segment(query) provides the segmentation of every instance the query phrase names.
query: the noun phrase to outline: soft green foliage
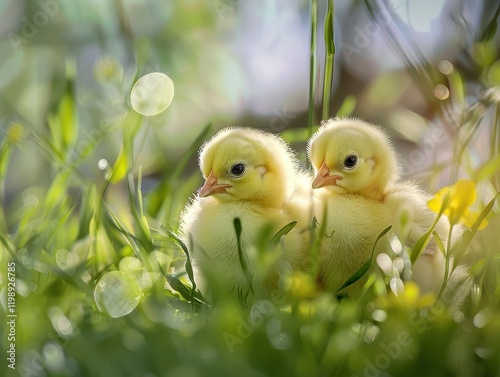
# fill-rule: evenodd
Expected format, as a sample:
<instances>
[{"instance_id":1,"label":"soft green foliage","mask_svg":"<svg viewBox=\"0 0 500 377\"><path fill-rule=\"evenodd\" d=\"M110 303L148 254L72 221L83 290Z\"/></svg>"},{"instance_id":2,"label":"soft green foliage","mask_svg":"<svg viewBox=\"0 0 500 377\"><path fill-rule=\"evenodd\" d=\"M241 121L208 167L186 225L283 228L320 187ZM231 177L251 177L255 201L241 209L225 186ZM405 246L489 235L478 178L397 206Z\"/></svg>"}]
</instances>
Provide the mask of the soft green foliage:
<instances>
[{"instance_id":1,"label":"soft green foliage","mask_svg":"<svg viewBox=\"0 0 500 377\"><path fill-rule=\"evenodd\" d=\"M463 307L455 312L448 306L433 307L434 297L418 296L412 284L397 298L379 277L368 278L367 292L359 302L336 298L333 292L303 291L314 284L312 274L283 273L283 291L275 297L251 301L244 308L234 301L222 301L211 307L195 287L189 257L189 245L183 245L175 235L175 227L163 225L162 218L178 218L180 206L168 204L167 209L153 210L152 203L162 191L166 202L173 191L192 192L196 187L196 181L180 179L181 170L173 171L149 193L143 195L140 174L120 173L121 180L116 178L118 162L102 185L79 179L76 171L60 171L54 163L52 184L46 189L28 189L34 198L19 210L6 216L9 232L1 235L2 286L6 281L6 264L12 260L16 262L17 290L17 346L18 368L10 375L90 375L94 376L187 375L253 375L260 372L269 375L378 375L385 372L395 375L493 375L497 368L500 322L495 312L500 309L499 260L493 253L498 242L494 229L500 223L493 202L483 207L491 225L478 235L476 227L464 237L465 248L473 240L479 253L474 262L475 285ZM187 151L178 164L183 170L207 134L206 129ZM120 197L120 208L110 205L110 192L118 183L130 194ZM274 236L275 245L293 226L292 222ZM2 329L2 343L5 351L6 334ZM184 265L187 273L178 275ZM178 201L186 203L187 194ZM5 144L2 150L16 146Z\"/></svg>"},{"instance_id":2,"label":"soft green foliage","mask_svg":"<svg viewBox=\"0 0 500 377\"><path fill-rule=\"evenodd\" d=\"M392 287L390 277L370 274L359 302L317 288L314 261L320 239L311 240L312 267L302 272L281 270L280 289L274 296L250 300L219 300L215 305L202 295L195 282L189 252L190 248L176 236L180 212L200 183L200 174L193 169L198 148L213 132L209 123L164 171L154 186L144 190L142 172L136 161L138 133L148 131L142 116L129 109L113 132L122 138L122 146L111 167L104 169L102 179L89 179L79 164L106 141L97 140L84 150L78 150L77 110L73 67L68 63L67 82L55 112L48 116L46 134L25 124L11 124L0 146L0 281L2 289L2 313L8 309L5 302L9 263L15 261L16 291L16 371L5 368L9 348L7 319L3 317L0 333L2 356L1 375L16 376L274 376L497 376L500 357L500 265L498 233L500 218L497 197L500 186L499 163L500 130L498 82L483 80L484 94L475 105L466 106L464 80L458 71L449 77L454 103L461 105L451 123L456 139L451 184L456 181L460 172L476 182L478 194L474 209L480 213L472 228L466 231L457 246L441 251L467 264L472 275L471 289L462 306L419 291L411 282L402 290ZM17 193L9 207L3 202L6 173L12 165L13 151L28 145L47 161L50 184L28 187ZM316 76L315 36L313 32L309 126L285 131L282 136L289 142L300 144L314 131L314 83ZM491 138L489 158L481 160L470 138L479 131ZM271 249L296 225L292 222L260 243ZM414 261L434 232L431 227L409 254ZM350 115L357 103L353 97L348 97L338 114ZM483 51L497 23L488 26L477 49ZM481 51L486 79L496 63ZM357 281L373 262L373 256L344 286ZM487 229L478 230L483 218L489 219ZM493 125L481 121L492 113ZM312 0L315 29L317 2ZM241 234L241 223L235 221L235 231ZM241 263L251 283L251 271ZM112 78L127 86L120 75ZM452 274L456 264L446 274Z\"/></svg>"}]
</instances>

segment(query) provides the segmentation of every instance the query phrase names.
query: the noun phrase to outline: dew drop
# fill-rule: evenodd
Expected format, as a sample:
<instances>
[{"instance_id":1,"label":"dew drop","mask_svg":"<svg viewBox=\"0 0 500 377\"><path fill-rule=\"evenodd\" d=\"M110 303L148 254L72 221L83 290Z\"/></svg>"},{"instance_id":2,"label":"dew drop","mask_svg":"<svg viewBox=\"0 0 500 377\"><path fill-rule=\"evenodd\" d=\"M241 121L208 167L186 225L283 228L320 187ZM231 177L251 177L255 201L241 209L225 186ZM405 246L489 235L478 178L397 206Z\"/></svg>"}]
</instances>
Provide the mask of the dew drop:
<instances>
[{"instance_id":1,"label":"dew drop","mask_svg":"<svg viewBox=\"0 0 500 377\"><path fill-rule=\"evenodd\" d=\"M397 254L400 255L403 249L403 247L401 241L395 236L393 236L390 242L391 249Z\"/></svg>"},{"instance_id":2,"label":"dew drop","mask_svg":"<svg viewBox=\"0 0 500 377\"><path fill-rule=\"evenodd\" d=\"M399 294L404 292L404 285L401 279L399 278L392 278L390 282L390 287L393 293L397 296L399 296Z\"/></svg>"},{"instance_id":3,"label":"dew drop","mask_svg":"<svg viewBox=\"0 0 500 377\"><path fill-rule=\"evenodd\" d=\"M379 309L375 309L372 313L372 317L375 321L380 322L384 322L387 318L387 313L383 310Z\"/></svg>"},{"instance_id":4,"label":"dew drop","mask_svg":"<svg viewBox=\"0 0 500 377\"><path fill-rule=\"evenodd\" d=\"M390 257L386 254L384 253L380 253L382 254L377 255L376 260L377 263L382 270L383 270L385 274L389 274L392 268L392 261Z\"/></svg>"},{"instance_id":5,"label":"dew drop","mask_svg":"<svg viewBox=\"0 0 500 377\"><path fill-rule=\"evenodd\" d=\"M97 164L97 165L99 169L99 170L104 171L108 166L108 161L105 159L100 159Z\"/></svg>"}]
</instances>

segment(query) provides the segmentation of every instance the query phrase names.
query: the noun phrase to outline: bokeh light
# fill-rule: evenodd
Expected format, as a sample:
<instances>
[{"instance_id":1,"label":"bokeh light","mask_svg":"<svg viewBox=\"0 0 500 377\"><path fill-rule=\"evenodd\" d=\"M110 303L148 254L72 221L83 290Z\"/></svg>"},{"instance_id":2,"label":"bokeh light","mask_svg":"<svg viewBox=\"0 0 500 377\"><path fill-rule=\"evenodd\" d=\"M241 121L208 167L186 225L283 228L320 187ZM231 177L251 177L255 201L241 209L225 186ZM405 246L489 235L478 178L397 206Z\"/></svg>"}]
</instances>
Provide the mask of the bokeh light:
<instances>
[{"instance_id":1,"label":"bokeh light","mask_svg":"<svg viewBox=\"0 0 500 377\"><path fill-rule=\"evenodd\" d=\"M130 97L132 108L140 114L148 116L154 116L160 114L168 108L174 97L174 83L167 75L158 72L154 72L143 76L135 83L131 91Z\"/></svg>"}]
</instances>

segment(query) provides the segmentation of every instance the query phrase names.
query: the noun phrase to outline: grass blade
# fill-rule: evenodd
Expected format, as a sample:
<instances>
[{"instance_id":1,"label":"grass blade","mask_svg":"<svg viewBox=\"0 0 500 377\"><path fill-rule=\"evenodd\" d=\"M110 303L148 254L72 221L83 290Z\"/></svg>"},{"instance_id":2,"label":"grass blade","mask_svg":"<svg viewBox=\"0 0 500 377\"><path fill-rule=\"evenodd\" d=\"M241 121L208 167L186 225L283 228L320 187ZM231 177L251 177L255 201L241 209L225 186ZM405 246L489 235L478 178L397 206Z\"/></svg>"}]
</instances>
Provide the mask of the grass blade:
<instances>
[{"instance_id":1,"label":"grass blade","mask_svg":"<svg viewBox=\"0 0 500 377\"><path fill-rule=\"evenodd\" d=\"M61 129L62 142L63 148L63 153L65 153L68 147L71 147L76 139L78 132L78 127L76 111L76 105L74 99L74 84L72 79L68 79L65 90L65 92L59 104L58 111L58 118Z\"/></svg>"},{"instance_id":2,"label":"grass blade","mask_svg":"<svg viewBox=\"0 0 500 377\"><path fill-rule=\"evenodd\" d=\"M377 238L374 244L371 254L370 258L339 288L335 293L337 293L343 289L353 284L363 277L364 274L370 269L373 259L377 243L383 236L389 232L392 227L393 226L389 226L382 231Z\"/></svg>"},{"instance_id":3,"label":"grass blade","mask_svg":"<svg viewBox=\"0 0 500 377\"><path fill-rule=\"evenodd\" d=\"M439 212L436 218L428 231L423 234L418 240L412 248L411 252L410 259L412 266L414 265L416 261L423 251L427 245L434 230L439 220L443 214L448 205L450 201L450 197L449 192L445 197Z\"/></svg>"},{"instance_id":4,"label":"grass blade","mask_svg":"<svg viewBox=\"0 0 500 377\"><path fill-rule=\"evenodd\" d=\"M478 182L489 177L494 174L500 170L500 155L498 155L488 161L481 167L476 172L473 178L474 181Z\"/></svg>"},{"instance_id":5,"label":"grass blade","mask_svg":"<svg viewBox=\"0 0 500 377\"><path fill-rule=\"evenodd\" d=\"M180 294L185 300L190 301L191 299L191 291L179 278L174 275L170 274L165 274L166 278L171 287Z\"/></svg>"},{"instance_id":6,"label":"grass blade","mask_svg":"<svg viewBox=\"0 0 500 377\"><path fill-rule=\"evenodd\" d=\"M249 285L249 291L253 291L252 283L253 279L253 275L248 266L245 258L243 254L241 243L241 239L242 227L240 218L235 218L233 221L235 232L236 232L237 242L238 255L241 267Z\"/></svg>"},{"instance_id":7,"label":"grass blade","mask_svg":"<svg viewBox=\"0 0 500 377\"><path fill-rule=\"evenodd\" d=\"M464 254L478 230L482 222L490 212L495 204L496 200L500 195L498 192L490 201L482 211L474 223L471 229L464 234L460 242L459 242L454 246L453 251L454 256L455 256L453 268L454 269L458 266Z\"/></svg>"},{"instance_id":8,"label":"grass blade","mask_svg":"<svg viewBox=\"0 0 500 377\"><path fill-rule=\"evenodd\" d=\"M316 131L318 127L313 127L312 130L307 127L303 127L305 128L297 128L284 130L281 134L281 137L288 143L296 144L297 143L305 143L310 137L310 133L312 133Z\"/></svg>"},{"instance_id":9,"label":"grass blade","mask_svg":"<svg viewBox=\"0 0 500 377\"><path fill-rule=\"evenodd\" d=\"M110 180L111 183L116 183L120 181L126 176L128 169L128 157L126 152L125 149L122 149L119 154L112 169L112 174Z\"/></svg>"},{"instance_id":10,"label":"grass blade","mask_svg":"<svg viewBox=\"0 0 500 377\"><path fill-rule=\"evenodd\" d=\"M338 110L336 115L339 117L346 117L351 116L354 111L355 108L357 103L356 97L352 95L348 95L343 101L339 109Z\"/></svg>"},{"instance_id":11,"label":"grass blade","mask_svg":"<svg viewBox=\"0 0 500 377\"><path fill-rule=\"evenodd\" d=\"M437 244L439 249L443 255L444 256L446 257L446 250L442 242L441 238L438 233L438 232L434 230L432 233L435 240Z\"/></svg>"},{"instance_id":12,"label":"grass blade","mask_svg":"<svg viewBox=\"0 0 500 377\"><path fill-rule=\"evenodd\" d=\"M325 120L330 117L330 104L332 81L334 66L335 43L334 42L333 26L334 18L333 12L334 6L332 0L328 0L328 8L325 20L324 31L325 53L325 61L323 81L323 100L322 119Z\"/></svg>"},{"instance_id":13,"label":"grass blade","mask_svg":"<svg viewBox=\"0 0 500 377\"><path fill-rule=\"evenodd\" d=\"M314 115L315 103L314 99L316 87L316 67L317 63L316 52L317 26L317 0L311 0L311 13L310 46L309 88L308 99L308 119L309 137L311 137L313 132L314 120ZM310 163L306 162L308 164Z\"/></svg>"},{"instance_id":14,"label":"grass blade","mask_svg":"<svg viewBox=\"0 0 500 377\"><path fill-rule=\"evenodd\" d=\"M183 154L180 159L176 164L174 171L170 174L166 175L153 191L148 194L148 202L147 206L148 212L151 216L159 217L165 220L172 217L171 215L176 197L176 195L179 190L179 178L184 171L192 156L196 154L201 144L207 139L211 132L212 128L212 123L208 123Z\"/></svg>"},{"instance_id":15,"label":"grass blade","mask_svg":"<svg viewBox=\"0 0 500 377\"><path fill-rule=\"evenodd\" d=\"M493 16L486 26L484 30L482 32L479 38L480 43L481 42L486 42L491 40L496 35L498 19L500 14L500 4L499 4Z\"/></svg>"},{"instance_id":16,"label":"grass blade","mask_svg":"<svg viewBox=\"0 0 500 377\"><path fill-rule=\"evenodd\" d=\"M275 248L280 243L281 237L285 236L287 234L296 226L297 222L298 221L292 221L280 229L272 238L270 242L272 248Z\"/></svg>"},{"instance_id":17,"label":"grass blade","mask_svg":"<svg viewBox=\"0 0 500 377\"><path fill-rule=\"evenodd\" d=\"M176 165L176 167L170 177L171 180L175 180L179 178L179 177L185 169L190 159L198 150L200 146L208 137L211 132L212 128L212 122L207 123L200 133L196 138L190 145L186 151L182 156L180 160Z\"/></svg>"},{"instance_id":18,"label":"grass blade","mask_svg":"<svg viewBox=\"0 0 500 377\"><path fill-rule=\"evenodd\" d=\"M175 241L175 242L183 251L186 256L186 261L185 266L187 275L191 282L193 287L193 291L194 289L195 291L197 286L195 281L190 254L187 247L183 241L176 235L171 231L167 229L162 225L163 230L165 230L171 239ZM190 240L192 244L192 240L190 236Z\"/></svg>"},{"instance_id":19,"label":"grass blade","mask_svg":"<svg viewBox=\"0 0 500 377\"><path fill-rule=\"evenodd\" d=\"M158 264L160 270L167 279L172 288L176 291L181 294L181 296L192 304L194 309L197 309L201 304L208 305L208 303L199 290L197 290L197 286L194 277L191 260L187 247L184 242L162 224L160 229L163 231L182 249L186 256L186 261L185 266L188 277L192 285L191 287L186 286L177 276L168 273L163 269L159 263Z\"/></svg>"}]
</instances>

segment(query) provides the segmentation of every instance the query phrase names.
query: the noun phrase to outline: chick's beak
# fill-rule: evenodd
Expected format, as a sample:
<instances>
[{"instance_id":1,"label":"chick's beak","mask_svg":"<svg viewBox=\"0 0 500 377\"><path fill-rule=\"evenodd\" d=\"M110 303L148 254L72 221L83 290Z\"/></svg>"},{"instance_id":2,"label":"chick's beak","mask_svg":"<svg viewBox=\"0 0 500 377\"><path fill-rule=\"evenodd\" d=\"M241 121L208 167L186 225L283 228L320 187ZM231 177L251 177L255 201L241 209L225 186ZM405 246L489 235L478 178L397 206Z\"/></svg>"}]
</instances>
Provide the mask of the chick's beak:
<instances>
[{"instance_id":1,"label":"chick's beak","mask_svg":"<svg viewBox=\"0 0 500 377\"><path fill-rule=\"evenodd\" d=\"M336 175L330 175L330 170L324 161L323 162L314 179L312 183L312 188L315 189L320 188L326 186L333 186L337 185L337 181L343 179L343 177Z\"/></svg>"},{"instance_id":2,"label":"chick's beak","mask_svg":"<svg viewBox=\"0 0 500 377\"><path fill-rule=\"evenodd\" d=\"M212 170L209 175L206 179L203 186L201 188L198 193L199 197L206 197L217 193L221 193L226 192L226 188L231 187L230 185L224 184L218 184L218 179L216 175L215 175Z\"/></svg>"}]
</instances>

